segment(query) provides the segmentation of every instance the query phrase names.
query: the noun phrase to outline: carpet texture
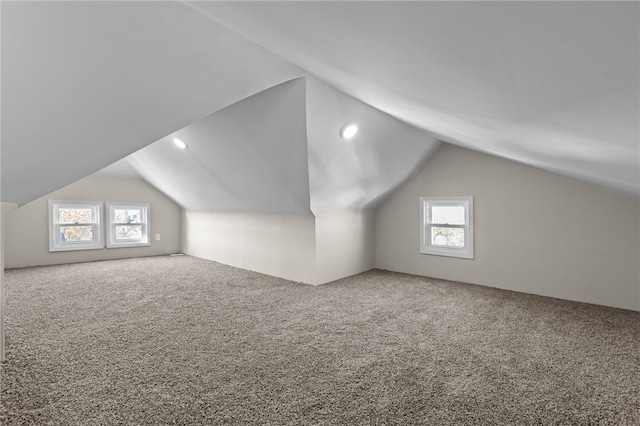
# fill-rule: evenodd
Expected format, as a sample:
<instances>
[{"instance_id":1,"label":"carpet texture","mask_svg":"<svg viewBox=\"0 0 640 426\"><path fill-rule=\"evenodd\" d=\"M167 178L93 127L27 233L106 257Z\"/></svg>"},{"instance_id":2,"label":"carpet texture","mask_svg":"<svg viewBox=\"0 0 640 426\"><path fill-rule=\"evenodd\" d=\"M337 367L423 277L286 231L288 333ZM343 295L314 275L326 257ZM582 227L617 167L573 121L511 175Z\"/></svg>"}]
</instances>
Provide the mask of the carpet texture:
<instances>
[{"instance_id":1,"label":"carpet texture","mask_svg":"<svg viewBox=\"0 0 640 426\"><path fill-rule=\"evenodd\" d=\"M421 277L375 270L316 288L187 256L169 256L12 270L5 271L7 360L2 366L2 404L0 419L4 425L563 425L640 425L640 313Z\"/></svg>"}]
</instances>

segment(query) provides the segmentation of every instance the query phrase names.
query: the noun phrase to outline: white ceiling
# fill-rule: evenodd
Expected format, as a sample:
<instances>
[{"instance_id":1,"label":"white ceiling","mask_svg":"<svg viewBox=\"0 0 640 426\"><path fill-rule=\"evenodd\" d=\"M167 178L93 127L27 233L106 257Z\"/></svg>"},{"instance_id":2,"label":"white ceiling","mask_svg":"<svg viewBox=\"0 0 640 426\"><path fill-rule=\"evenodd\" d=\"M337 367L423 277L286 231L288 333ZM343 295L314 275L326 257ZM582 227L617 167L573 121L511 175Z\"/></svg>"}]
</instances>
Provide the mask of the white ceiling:
<instances>
[{"instance_id":1,"label":"white ceiling","mask_svg":"<svg viewBox=\"0 0 640 426\"><path fill-rule=\"evenodd\" d=\"M145 180L161 190L184 208L225 211L255 211L292 214L309 214L319 210L375 208L381 200L414 172L441 145L435 138L339 91L310 75L283 83L237 102L171 134L99 172L103 174L123 175L133 169ZM339 135L339 129L347 122L356 122L360 128L354 139L344 140ZM176 137L188 143L188 150L179 150L172 142Z\"/></svg>"},{"instance_id":2,"label":"white ceiling","mask_svg":"<svg viewBox=\"0 0 640 426\"><path fill-rule=\"evenodd\" d=\"M150 183L164 192L182 206L194 209L211 209L227 211L255 211L296 214L310 214L309 181L305 124L305 85L303 79L296 79L279 85L242 100L176 132L166 138L127 157L127 161ZM189 144L187 149L181 150L173 145L172 137L177 137Z\"/></svg>"},{"instance_id":3,"label":"white ceiling","mask_svg":"<svg viewBox=\"0 0 640 426\"><path fill-rule=\"evenodd\" d=\"M2 2L2 52L1 98L2 104L2 201L25 203L84 177L187 125L231 104L279 83L304 75L300 69L178 2Z\"/></svg>"},{"instance_id":4,"label":"white ceiling","mask_svg":"<svg viewBox=\"0 0 640 426\"><path fill-rule=\"evenodd\" d=\"M432 136L339 91L312 76L306 76L307 139L309 155L309 176L311 209L315 211L322 210L375 208L392 191L410 176L440 146L440 142ZM340 137L339 129L348 122L358 123L359 131L353 139L345 140Z\"/></svg>"},{"instance_id":5,"label":"white ceiling","mask_svg":"<svg viewBox=\"0 0 640 426\"><path fill-rule=\"evenodd\" d=\"M437 135L443 140L583 179L636 195L640 194L640 95L640 2L393 2L187 2L191 6L354 97L406 122Z\"/></svg>"},{"instance_id":6,"label":"white ceiling","mask_svg":"<svg viewBox=\"0 0 640 426\"><path fill-rule=\"evenodd\" d=\"M224 205L220 191L204 196L199 192L180 203L190 208L199 199L203 208L248 208L272 211L269 201L254 207L248 199L259 199L232 173L244 173L248 182L257 179L290 159L308 155L293 172L297 182L283 194L276 177L267 187L288 213L310 209L373 207L420 165L437 146L435 138L568 175L631 194L640 195L639 115L640 4L631 2L151 2L2 2L2 200L23 203L52 191L140 150L133 158L152 157L151 151L164 149L163 158L170 155L167 135L199 129L197 141L236 132L206 125L215 122L257 123L263 115L252 96L302 76L306 93L278 104L283 112L299 104L306 118L306 141L297 110L290 110L297 133L281 139L280 128L272 128L270 151L259 150L259 131L249 128L237 139L247 145L237 152L228 144L223 150L236 165L216 181L231 180L236 200ZM166 176L220 172L216 151L207 151L204 169L182 168L176 164L145 167L150 161L129 162L145 178L173 197ZM349 146L337 137L337 125L362 113L359 139Z\"/></svg>"}]
</instances>

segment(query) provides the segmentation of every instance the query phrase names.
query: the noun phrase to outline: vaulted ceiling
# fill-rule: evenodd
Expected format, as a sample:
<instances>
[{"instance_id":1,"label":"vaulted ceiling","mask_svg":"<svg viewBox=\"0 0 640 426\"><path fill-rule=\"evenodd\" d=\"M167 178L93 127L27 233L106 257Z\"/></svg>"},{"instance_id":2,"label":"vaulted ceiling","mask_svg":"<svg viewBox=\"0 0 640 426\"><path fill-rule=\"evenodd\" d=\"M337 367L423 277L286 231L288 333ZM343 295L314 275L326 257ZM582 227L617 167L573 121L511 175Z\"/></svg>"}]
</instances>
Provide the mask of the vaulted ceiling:
<instances>
[{"instance_id":1,"label":"vaulted ceiling","mask_svg":"<svg viewBox=\"0 0 640 426\"><path fill-rule=\"evenodd\" d=\"M2 22L2 201L27 202L86 176L224 107L280 83L304 75L299 68L179 2L6 2L2 1Z\"/></svg>"},{"instance_id":2,"label":"vaulted ceiling","mask_svg":"<svg viewBox=\"0 0 640 426\"><path fill-rule=\"evenodd\" d=\"M126 157L125 161L144 179L167 194L182 206L194 209L206 209L230 211L258 211L275 213L310 214L315 210L373 208L387 194L407 178L440 145L434 138L338 91L310 76L285 82L244 99L210 115ZM347 118L359 124L360 129L356 138L346 141L340 137L339 131ZM183 140L189 147L185 150L175 149L173 138ZM101 173L122 173L109 167Z\"/></svg>"},{"instance_id":3,"label":"vaulted ceiling","mask_svg":"<svg viewBox=\"0 0 640 426\"><path fill-rule=\"evenodd\" d=\"M1 155L2 201L26 203L124 158L118 170L134 171L185 207L306 213L319 208L372 208L423 163L441 140L518 161L634 195L640 196L640 4L631 2L31 2L2 2L2 136ZM340 125L355 120L361 127L356 139L345 141L337 136ZM188 141L189 149L178 153L169 141L177 135Z\"/></svg>"}]
</instances>

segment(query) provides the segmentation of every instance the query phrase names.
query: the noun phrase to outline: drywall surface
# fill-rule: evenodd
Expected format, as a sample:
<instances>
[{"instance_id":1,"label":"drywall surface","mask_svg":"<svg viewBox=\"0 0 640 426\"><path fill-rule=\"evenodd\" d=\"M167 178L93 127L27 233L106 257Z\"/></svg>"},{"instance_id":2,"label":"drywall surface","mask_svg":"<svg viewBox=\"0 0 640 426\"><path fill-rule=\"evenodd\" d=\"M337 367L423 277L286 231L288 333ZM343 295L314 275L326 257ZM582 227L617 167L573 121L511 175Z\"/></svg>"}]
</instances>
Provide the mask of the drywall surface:
<instances>
[{"instance_id":1,"label":"drywall surface","mask_svg":"<svg viewBox=\"0 0 640 426\"><path fill-rule=\"evenodd\" d=\"M14 203L0 203L0 282L0 362L5 361L5 347L4 314L5 310L4 293L4 286L3 282L4 278L4 260L5 220L5 215L19 206Z\"/></svg>"},{"instance_id":2,"label":"drywall surface","mask_svg":"<svg viewBox=\"0 0 640 426\"><path fill-rule=\"evenodd\" d=\"M3 201L26 203L102 168L211 113L272 86L304 74L299 68L178 1L148 2L2 2L2 182Z\"/></svg>"},{"instance_id":3,"label":"drywall surface","mask_svg":"<svg viewBox=\"0 0 640 426\"><path fill-rule=\"evenodd\" d=\"M270 88L233 104L181 129L127 157L127 162L147 181L187 209L205 211L252 211L277 214L310 215L309 180L306 125L305 120L305 79L295 79ZM187 144L188 149L178 150L172 141L175 136Z\"/></svg>"},{"instance_id":4,"label":"drywall surface","mask_svg":"<svg viewBox=\"0 0 640 426\"><path fill-rule=\"evenodd\" d=\"M192 210L184 209L182 216L183 235L182 244L182 251L186 254L294 281L313 283L315 275L315 218L311 215L295 215L249 212L224 212L204 210Z\"/></svg>"},{"instance_id":5,"label":"drywall surface","mask_svg":"<svg viewBox=\"0 0 640 426\"><path fill-rule=\"evenodd\" d=\"M306 123L308 150L308 166L311 210L340 210L375 209L387 195L402 184L409 176L417 171L430 155L434 153L441 143L434 136L409 125L342 92L312 76L306 76ZM358 123L358 132L352 139L345 140L340 135L340 130L346 123Z\"/></svg>"},{"instance_id":6,"label":"drywall surface","mask_svg":"<svg viewBox=\"0 0 640 426\"><path fill-rule=\"evenodd\" d=\"M374 210L338 210L314 212L316 216L274 214L251 212L230 212L183 210L183 242L182 251L186 254L294 281L315 285L322 284L372 269L374 265Z\"/></svg>"},{"instance_id":7,"label":"drywall surface","mask_svg":"<svg viewBox=\"0 0 640 426\"><path fill-rule=\"evenodd\" d=\"M168 254L180 252L180 216L181 208L174 202L141 179L123 178L107 176L91 175L59 190L24 205L5 215L5 267L8 268L81 262ZM141 202L150 204L149 227L151 246L56 252L49 252L48 227L48 200L82 201ZM156 241L155 234L160 234L160 241Z\"/></svg>"},{"instance_id":8,"label":"drywall surface","mask_svg":"<svg viewBox=\"0 0 640 426\"><path fill-rule=\"evenodd\" d=\"M445 144L427 162L421 171L411 178L377 209L375 221L375 264L377 268L466 282L571 300L635 310L640 310L640 199L619 193L510 161ZM419 254L419 196L473 196L475 219L475 260Z\"/></svg>"},{"instance_id":9,"label":"drywall surface","mask_svg":"<svg viewBox=\"0 0 640 426\"><path fill-rule=\"evenodd\" d=\"M0 212L0 362L5 362L5 343L4 320L5 316L4 313L5 309L4 296L4 244L4 205L3 208Z\"/></svg>"},{"instance_id":10,"label":"drywall surface","mask_svg":"<svg viewBox=\"0 0 640 426\"><path fill-rule=\"evenodd\" d=\"M369 270L374 268L374 238L375 210L326 210L318 211L314 210L316 221L316 267L317 273L314 284L322 284Z\"/></svg>"}]
</instances>

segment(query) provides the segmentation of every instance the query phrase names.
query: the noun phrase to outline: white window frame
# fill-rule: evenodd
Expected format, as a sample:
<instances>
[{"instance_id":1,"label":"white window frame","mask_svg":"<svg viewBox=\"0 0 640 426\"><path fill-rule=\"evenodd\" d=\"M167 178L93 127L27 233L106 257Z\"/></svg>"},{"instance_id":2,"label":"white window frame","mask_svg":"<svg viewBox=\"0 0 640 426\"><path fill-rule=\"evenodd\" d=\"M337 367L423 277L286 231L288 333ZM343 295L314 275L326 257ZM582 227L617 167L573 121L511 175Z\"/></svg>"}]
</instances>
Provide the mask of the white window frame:
<instances>
[{"instance_id":1,"label":"white window frame","mask_svg":"<svg viewBox=\"0 0 640 426\"><path fill-rule=\"evenodd\" d=\"M107 248L133 247L150 246L150 204L144 203L107 202L106 207L108 223L107 236ZM117 240L115 230L117 225L125 225L127 224L115 222L114 211L117 209L140 209L141 211L142 238L138 240Z\"/></svg>"},{"instance_id":2,"label":"white window frame","mask_svg":"<svg viewBox=\"0 0 640 426\"><path fill-rule=\"evenodd\" d=\"M420 253L424 254L474 259L474 228L473 197L469 196L462 197L420 197ZM430 236L432 227L463 228L465 237L464 243L464 247L439 246L432 244ZM460 206L465 208L465 225L438 224L432 221L431 213L433 206Z\"/></svg>"},{"instance_id":3,"label":"white window frame","mask_svg":"<svg viewBox=\"0 0 640 426\"><path fill-rule=\"evenodd\" d=\"M91 201L72 201L48 200L49 212L49 252L64 251L80 250L103 249L102 236L101 217L103 206L103 202ZM93 241L87 242L62 241L60 228L67 225L84 226L93 226ZM94 222L88 223L73 223L75 224L60 223L59 212L61 208L76 209L84 209L91 208L93 211Z\"/></svg>"}]
</instances>

